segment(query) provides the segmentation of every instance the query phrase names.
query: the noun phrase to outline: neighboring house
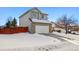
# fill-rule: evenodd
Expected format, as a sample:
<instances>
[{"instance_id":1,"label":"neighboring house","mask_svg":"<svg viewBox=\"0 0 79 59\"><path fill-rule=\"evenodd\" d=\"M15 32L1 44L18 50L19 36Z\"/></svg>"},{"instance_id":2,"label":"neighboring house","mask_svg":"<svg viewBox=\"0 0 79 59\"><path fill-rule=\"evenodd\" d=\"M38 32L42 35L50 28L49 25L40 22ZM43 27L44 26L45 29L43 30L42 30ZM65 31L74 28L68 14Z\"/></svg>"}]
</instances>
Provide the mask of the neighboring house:
<instances>
[{"instance_id":1,"label":"neighboring house","mask_svg":"<svg viewBox=\"0 0 79 59\"><path fill-rule=\"evenodd\" d=\"M59 31L60 29L61 32L65 32L65 27L63 23L58 24L58 23L51 22L52 24L52 31ZM79 29L79 25L74 24L70 24L69 26L68 24L68 31L72 31L70 32L74 31L77 31L78 33Z\"/></svg>"},{"instance_id":2,"label":"neighboring house","mask_svg":"<svg viewBox=\"0 0 79 59\"><path fill-rule=\"evenodd\" d=\"M44 13L43 13L37 8L33 8L24 13L19 17L19 26L24 27L28 27L29 28L29 32L34 33L50 33L51 32L52 24L51 23L48 19L48 14Z\"/></svg>"},{"instance_id":3,"label":"neighboring house","mask_svg":"<svg viewBox=\"0 0 79 59\"><path fill-rule=\"evenodd\" d=\"M60 26L54 22L51 22L52 26L52 32L55 31L59 31L60 29L61 32L65 32L65 30Z\"/></svg>"},{"instance_id":4,"label":"neighboring house","mask_svg":"<svg viewBox=\"0 0 79 59\"><path fill-rule=\"evenodd\" d=\"M56 25L54 22L51 22L52 26L52 33L55 29Z\"/></svg>"}]
</instances>

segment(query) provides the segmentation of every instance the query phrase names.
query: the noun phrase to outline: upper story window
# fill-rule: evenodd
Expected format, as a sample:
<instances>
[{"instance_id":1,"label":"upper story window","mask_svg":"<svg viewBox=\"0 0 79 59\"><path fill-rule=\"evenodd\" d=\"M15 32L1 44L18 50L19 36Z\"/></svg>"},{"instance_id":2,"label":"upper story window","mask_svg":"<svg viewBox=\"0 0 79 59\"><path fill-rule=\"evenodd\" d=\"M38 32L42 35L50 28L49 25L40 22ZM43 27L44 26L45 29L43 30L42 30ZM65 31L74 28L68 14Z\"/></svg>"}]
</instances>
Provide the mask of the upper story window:
<instances>
[{"instance_id":1,"label":"upper story window","mask_svg":"<svg viewBox=\"0 0 79 59\"><path fill-rule=\"evenodd\" d=\"M32 12L31 15L32 13L31 17L34 19L39 19L39 13L37 12Z\"/></svg>"},{"instance_id":2,"label":"upper story window","mask_svg":"<svg viewBox=\"0 0 79 59\"><path fill-rule=\"evenodd\" d=\"M44 17L44 15L42 15L42 20Z\"/></svg>"},{"instance_id":3,"label":"upper story window","mask_svg":"<svg viewBox=\"0 0 79 59\"><path fill-rule=\"evenodd\" d=\"M31 18L36 19L37 18L37 14L33 12L32 14L31 12Z\"/></svg>"},{"instance_id":4,"label":"upper story window","mask_svg":"<svg viewBox=\"0 0 79 59\"><path fill-rule=\"evenodd\" d=\"M44 15L44 13L41 17L41 19L46 20L47 20L47 15Z\"/></svg>"},{"instance_id":5,"label":"upper story window","mask_svg":"<svg viewBox=\"0 0 79 59\"><path fill-rule=\"evenodd\" d=\"M34 19L36 17L36 13L33 13L32 17L33 15Z\"/></svg>"}]
</instances>

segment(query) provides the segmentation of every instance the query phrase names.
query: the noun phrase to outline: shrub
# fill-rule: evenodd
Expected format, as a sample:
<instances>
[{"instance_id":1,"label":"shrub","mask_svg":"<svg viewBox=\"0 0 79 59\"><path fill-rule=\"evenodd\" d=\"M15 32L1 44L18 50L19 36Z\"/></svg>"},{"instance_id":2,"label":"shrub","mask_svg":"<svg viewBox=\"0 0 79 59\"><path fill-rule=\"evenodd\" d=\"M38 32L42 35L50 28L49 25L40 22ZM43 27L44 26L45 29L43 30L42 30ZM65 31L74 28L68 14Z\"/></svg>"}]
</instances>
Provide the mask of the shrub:
<instances>
[{"instance_id":1,"label":"shrub","mask_svg":"<svg viewBox=\"0 0 79 59\"><path fill-rule=\"evenodd\" d=\"M62 30L58 30L56 31L60 33L61 31Z\"/></svg>"},{"instance_id":2,"label":"shrub","mask_svg":"<svg viewBox=\"0 0 79 59\"><path fill-rule=\"evenodd\" d=\"M74 31L72 34L76 34Z\"/></svg>"},{"instance_id":3,"label":"shrub","mask_svg":"<svg viewBox=\"0 0 79 59\"><path fill-rule=\"evenodd\" d=\"M71 33L71 31L68 31L68 33Z\"/></svg>"}]
</instances>

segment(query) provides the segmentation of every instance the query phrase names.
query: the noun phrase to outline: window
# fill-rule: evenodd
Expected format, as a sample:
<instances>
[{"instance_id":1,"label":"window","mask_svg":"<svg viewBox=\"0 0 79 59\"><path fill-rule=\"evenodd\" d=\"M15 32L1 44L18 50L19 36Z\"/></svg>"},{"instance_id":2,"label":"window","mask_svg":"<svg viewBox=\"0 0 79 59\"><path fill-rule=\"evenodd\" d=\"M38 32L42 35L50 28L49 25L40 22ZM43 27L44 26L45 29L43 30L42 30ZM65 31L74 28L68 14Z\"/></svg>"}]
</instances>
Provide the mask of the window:
<instances>
[{"instance_id":1,"label":"window","mask_svg":"<svg viewBox=\"0 0 79 59\"><path fill-rule=\"evenodd\" d=\"M42 15L42 19L44 19L44 15Z\"/></svg>"},{"instance_id":2,"label":"window","mask_svg":"<svg viewBox=\"0 0 79 59\"><path fill-rule=\"evenodd\" d=\"M35 18L36 16L36 14L34 12L32 16Z\"/></svg>"},{"instance_id":3,"label":"window","mask_svg":"<svg viewBox=\"0 0 79 59\"><path fill-rule=\"evenodd\" d=\"M32 13L32 18L37 19L38 19L38 14L36 13Z\"/></svg>"}]
</instances>

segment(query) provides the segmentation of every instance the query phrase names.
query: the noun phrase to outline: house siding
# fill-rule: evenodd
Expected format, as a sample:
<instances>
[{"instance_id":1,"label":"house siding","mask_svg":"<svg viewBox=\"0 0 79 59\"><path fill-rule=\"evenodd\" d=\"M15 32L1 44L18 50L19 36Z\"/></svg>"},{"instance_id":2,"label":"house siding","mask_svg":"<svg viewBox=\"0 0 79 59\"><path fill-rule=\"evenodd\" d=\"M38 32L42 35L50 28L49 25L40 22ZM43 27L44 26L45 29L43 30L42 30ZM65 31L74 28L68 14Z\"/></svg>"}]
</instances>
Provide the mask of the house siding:
<instances>
[{"instance_id":1,"label":"house siding","mask_svg":"<svg viewBox=\"0 0 79 59\"><path fill-rule=\"evenodd\" d=\"M31 12L29 12L29 13L19 18L19 26L22 27L28 27L29 31L30 33L31 31L31 21L29 19L31 15L30 16Z\"/></svg>"},{"instance_id":2,"label":"house siding","mask_svg":"<svg viewBox=\"0 0 79 59\"><path fill-rule=\"evenodd\" d=\"M45 19L44 19L42 17L42 14L35 12L32 11L27 14L19 18L19 25L25 27L29 25L29 18L37 19L40 20L45 20L47 17ZM35 13L36 16L34 16ZM45 14L45 16L46 16L46 15Z\"/></svg>"}]
</instances>

